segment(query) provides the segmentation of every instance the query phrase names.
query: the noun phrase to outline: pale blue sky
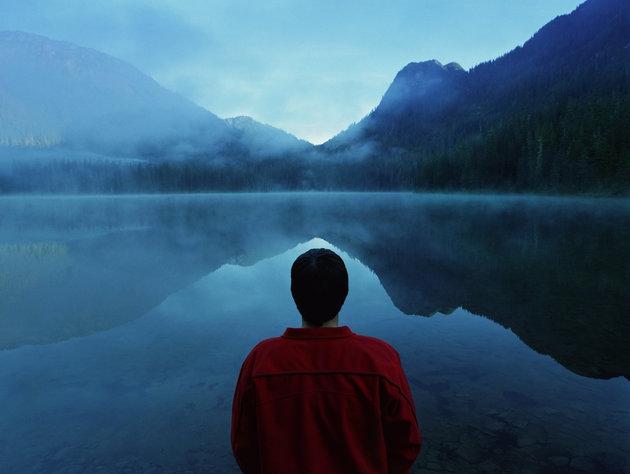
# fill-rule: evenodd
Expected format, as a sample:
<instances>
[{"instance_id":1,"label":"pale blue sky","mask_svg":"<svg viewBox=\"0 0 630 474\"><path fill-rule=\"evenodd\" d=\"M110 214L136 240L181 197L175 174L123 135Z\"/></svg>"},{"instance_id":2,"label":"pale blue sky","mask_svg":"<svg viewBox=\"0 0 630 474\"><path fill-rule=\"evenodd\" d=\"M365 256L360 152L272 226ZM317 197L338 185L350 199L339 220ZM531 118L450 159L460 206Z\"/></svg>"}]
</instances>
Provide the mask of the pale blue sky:
<instances>
[{"instance_id":1,"label":"pale blue sky","mask_svg":"<svg viewBox=\"0 0 630 474\"><path fill-rule=\"evenodd\" d=\"M435 59L445 62L456 61L466 68L500 55L525 41L538 29L557 15L568 13L582 2L578 0L391 0L384 1L302 0L273 0L262 2L238 0L113 0L102 1L53 0L0 0L0 30L23 30L97 49L129 61L167 87L176 91L221 116L248 115L316 143L320 143L359 119L375 107L398 70L408 62Z\"/></svg>"}]
</instances>

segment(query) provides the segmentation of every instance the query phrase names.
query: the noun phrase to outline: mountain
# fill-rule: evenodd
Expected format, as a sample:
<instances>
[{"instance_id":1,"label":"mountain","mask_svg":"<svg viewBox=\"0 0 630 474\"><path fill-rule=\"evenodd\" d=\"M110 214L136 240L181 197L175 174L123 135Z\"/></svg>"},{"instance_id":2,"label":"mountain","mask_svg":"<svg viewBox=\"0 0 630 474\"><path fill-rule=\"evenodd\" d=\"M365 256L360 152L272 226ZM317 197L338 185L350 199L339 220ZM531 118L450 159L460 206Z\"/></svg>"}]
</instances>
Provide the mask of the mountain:
<instances>
[{"instance_id":1,"label":"mountain","mask_svg":"<svg viewBox=\"0 0 630 474\"><path fill-rule=\"evenodd\" d=\"M0 33L0 144L0 154L9 149L12 167L0 169L0 193L53 192L162 192L224 190L458 190L555 193L630 194L630 6L629 0L588 0L569 14L557 17L539 30L530 40L502 56L465 71L455 63L443 65L435 60L407 64L396 76L377 107L370 114L323 145L313 147L282 132L242 116L225 121L162 87L128 64L95 51L23 33ZM34 170L22 157L48 153L49 149L59 151L64 157L113 156L142 159L121 171L119 163L73 163L63 168L50 161ZM181 164L169 158L188 158Z\"/></svg>"},{"instance_id":2,"label":"mountain","mask_svg":"<svg viewBox=\"0 0 630 474\"><path fill-rule=\"evenodd\" d=\"M118 156L148 159L201 158L269 156L298 149L307 144L280 130L243 118L224 120L181 96L162 87L157 82L128 63L94 50L24 32L0 32L0 148L13 157L50 155L54 152L63 156Z\"/></svg>"},{"instance_id":3,"label":"mountain","mask_svg":"<svg viewBox=\"0 0 630 474\"><path fill-rule=\"evenodd\" d=\"M252 118L247 116L239 116L231 118L226 118L225 121L230 127L237 131L237 135L239 140L250 152L252 156L264 157L277 156L289 153L297 153L309 150L313 146L309 142L299 139L293 135L270 125L258 122Z\"/></svg>"},{"instance_id":4,"label":"mountain","mask_svg":"<svg viewBox=\"0 0 630 474\"><path fill-rule=\"evenodd\" d=\"M465 71L453 63L443 66L436 61L409 64L399 72L378 106L365 118L322 146L331 154L370 142L374 156L396 156L414 164L392 162L392 166L403 166L415 173L413 187L540 189L557 188L579 191L619 186L627 188L630 181L630 140L626 131L630 129L630 4L627 0L588 0L570 14L558 17L539 30L529 41L501 57Z\"/></svg>"},{"instance_id":5,"label":"mountain","mask_svg":"<svg viewBox=\"0 0 630 474\"><path fill-rule=\"evenodd\" d=\"M220 118L176 94L163 88L155 81L127 63L97 51L23 32L0 32L0 45L0 145L12 147L58 147L94 151L116 155L147 156L184 153L220 147L231 140L230 130Z\"/></svg>"},{"instance_id":6,"label":"mountain","mask_svg":"<svg viewBox=\"0 0 630 474\"><path fill-rule=\"evenodd\" d=\"M376 113L395 115L406 109L425 109L426 111L443 107L457 100L460 92L462 79L465 75L463 68L456 63L450 63L444 66L438 61L433 60L419 63L410 63L397 74L393 82L384 95Z\"/></svg>"},{"instance_id":7,"label":"mountain","mask_svg":"<svg viewBox=\"0 0 630 474\"><path fill-rule=\"evenodd\" d=\"M324 148L343 148L354 144L358 141L375 139L385 131L389 132L406 127L408 136L413 134L415 140L421 137L427 139L435 128L433 122L439 114L460 99L464 91L466 72L459 64L453 62L445 65L436 60L420 62L412 62L399 71L377 107L367 117L335 137L325 144Z\"/></svg>"}]
</instances>

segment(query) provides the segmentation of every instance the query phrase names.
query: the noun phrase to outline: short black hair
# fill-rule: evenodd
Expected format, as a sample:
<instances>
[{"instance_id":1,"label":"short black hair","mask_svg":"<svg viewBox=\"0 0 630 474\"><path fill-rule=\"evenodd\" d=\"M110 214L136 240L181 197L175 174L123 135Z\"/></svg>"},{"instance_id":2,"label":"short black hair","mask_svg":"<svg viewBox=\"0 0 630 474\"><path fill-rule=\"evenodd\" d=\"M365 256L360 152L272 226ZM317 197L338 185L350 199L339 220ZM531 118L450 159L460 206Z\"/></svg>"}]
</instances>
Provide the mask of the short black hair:
<instances>
[{"instance_id":1,"label":"short black hair","mask_svg":"<svg viewBox=\"0 0 630 474\"><path fill-rule=\"evenodd\" d=\"M339 313L348 293L348 274L344 263L340 256L328 249L319 248L309 250L298 257L291 267L291 292L298 310L306 322L313 326L319 326L332 319Z\"/></svg>"}]
</instances>

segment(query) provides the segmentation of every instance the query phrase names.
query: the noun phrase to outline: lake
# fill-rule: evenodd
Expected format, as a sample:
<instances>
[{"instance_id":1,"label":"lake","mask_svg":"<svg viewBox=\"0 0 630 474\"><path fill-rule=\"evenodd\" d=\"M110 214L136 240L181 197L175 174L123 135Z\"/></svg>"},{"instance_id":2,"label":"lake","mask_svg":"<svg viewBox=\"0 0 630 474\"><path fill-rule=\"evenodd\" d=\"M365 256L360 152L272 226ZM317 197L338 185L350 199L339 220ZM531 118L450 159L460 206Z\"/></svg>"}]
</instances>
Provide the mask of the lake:
<instances>
[{"instance_id":1,"label":"lake","mask_svg":"<svg viewBox=\"0 0 630 474\"><path fill-rule=\"evenodd\" d=\"M230 409L240 364L254 344L301 322L289 292L289 269L296 256L311 247L330 247L344 257L350 277L350 293L339 318L356 332L381 338L398 348L412 389L425 444L413 472L629 472L630 458L630 200L501 196L341 193L281 193L144 196L0 197L0 472L239 472L230 452Z\"/></svg>"}]
</instances>

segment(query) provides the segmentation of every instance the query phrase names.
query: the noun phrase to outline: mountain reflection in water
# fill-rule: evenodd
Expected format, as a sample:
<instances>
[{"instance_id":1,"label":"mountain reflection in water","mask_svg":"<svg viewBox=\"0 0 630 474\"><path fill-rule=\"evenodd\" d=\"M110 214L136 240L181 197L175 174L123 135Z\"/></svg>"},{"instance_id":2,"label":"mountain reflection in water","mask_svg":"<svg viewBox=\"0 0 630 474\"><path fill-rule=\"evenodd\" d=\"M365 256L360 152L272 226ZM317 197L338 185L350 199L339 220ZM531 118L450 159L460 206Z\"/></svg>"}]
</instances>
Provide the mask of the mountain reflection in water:
<instances>
[{"instance_id":1,"label":"mountain reflection in water","mask_svg":"<svg viewBox=\"0 0 630 474\"><path fill-rule=\"evenodd\" d=\"M417 467L474 471L517 470L533 460L538 469L621 472L628 464L630 384L625 379L595 380L630 375L629 322L630 293L624 287L630 276L630 206L626 201L390 194L274 194L264 195L145 196L68 198L6 198L0 204L0 345L0 377L3 427L0 463L19 470L79 471L98 467L167 470L183 466L224 472L235 468L229 452L229 410L234 382L241 360L254 343L299 322L288 291L288 268L299 252L313 246L335 246L348 261L351 290L341 317L356 331L384 338L401 350L428 443ZM536 353L549 354L569 371ZM432 318L408 318L401 313L423 315Z\"/></svg>"}]
</instances>

